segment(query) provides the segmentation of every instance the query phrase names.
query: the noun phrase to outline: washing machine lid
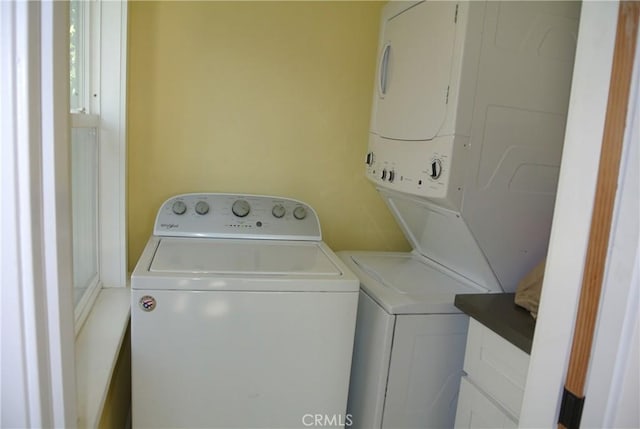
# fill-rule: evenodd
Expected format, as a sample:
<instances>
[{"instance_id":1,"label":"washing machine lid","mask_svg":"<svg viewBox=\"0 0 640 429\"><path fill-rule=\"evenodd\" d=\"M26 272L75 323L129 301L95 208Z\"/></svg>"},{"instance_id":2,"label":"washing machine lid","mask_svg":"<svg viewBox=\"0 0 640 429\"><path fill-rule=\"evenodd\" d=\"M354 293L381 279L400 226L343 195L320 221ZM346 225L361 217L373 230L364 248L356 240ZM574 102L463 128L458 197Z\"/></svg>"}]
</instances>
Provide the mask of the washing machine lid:
<instances>
[{"instance_id":1,"label":"washing machine lid","mask_svg":"<svg viewBox=\"0 0 640 429\"><path fill-rule=\"evenodd\" d=\"M131 276L131 288L139 290L244 291L277 292L341 292L358 293L359 283L357 278L324 242L294 241L163 237L151 236Z\"/></svg>"},{"instance_id":2,"label":"washing machine lid","mask_svg":"<svg viewBox=\"0 0 640 429\"><path fill-rule=\"evenodd\" d=\"M339 256L356 274L360 279L362 289L390 314L430 314L457 313L461 312L453 305L456 294L485 293L489 290L478 285L415 253L385 252L338 252Z\"/></svg>"},{"instance_id":3,"label":"washing machine lid","mask_svg":"<svg viewBox=\"0 0 640 429\"><path fill-rule=\"evenodd\" d=\"M156 273L213 274L226 274L260 276L285 275L330 276L340 275L341 271L331 260L321 247L311 242L290 242L246 240L163 238L159 243L149 270Z\"/></svg>"}]
</instances>

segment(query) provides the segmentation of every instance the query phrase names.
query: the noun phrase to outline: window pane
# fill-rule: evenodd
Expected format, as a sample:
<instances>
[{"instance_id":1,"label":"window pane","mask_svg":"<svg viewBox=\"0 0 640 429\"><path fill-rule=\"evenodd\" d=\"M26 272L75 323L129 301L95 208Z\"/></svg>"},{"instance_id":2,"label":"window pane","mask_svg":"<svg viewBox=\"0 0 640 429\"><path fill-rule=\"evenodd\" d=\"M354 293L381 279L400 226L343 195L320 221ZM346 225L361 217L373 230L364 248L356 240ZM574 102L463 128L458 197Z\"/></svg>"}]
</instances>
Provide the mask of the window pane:
<instances>
[{"instance_id":1,"label":"window pane","mask_svg":"<svg viewBox=\"0 0 640 429\"><path fill-rule=\"evenodd\" d=\"M85 7L83 1L75 0L70 2L70 29L69 27L70 38L70 107L73 112L84 108L85 69L84 64L85 58L85 40L86 40L84 20L84 13Z\"/></svg>"},{"instance_id":2,"label":"window pane","mask_svg":"<svg viewBox=\"0 0 640 429\"><path fill-rule=\"evenodd\" d=\"M75 304L77 304L86 290L97 280L98 268L98 213L97 209L98 179L98 157L97 132L95 128L73 128L71 144L72 176L72 209L73 241L73 260Z\"/></svg>"}]
</instances>

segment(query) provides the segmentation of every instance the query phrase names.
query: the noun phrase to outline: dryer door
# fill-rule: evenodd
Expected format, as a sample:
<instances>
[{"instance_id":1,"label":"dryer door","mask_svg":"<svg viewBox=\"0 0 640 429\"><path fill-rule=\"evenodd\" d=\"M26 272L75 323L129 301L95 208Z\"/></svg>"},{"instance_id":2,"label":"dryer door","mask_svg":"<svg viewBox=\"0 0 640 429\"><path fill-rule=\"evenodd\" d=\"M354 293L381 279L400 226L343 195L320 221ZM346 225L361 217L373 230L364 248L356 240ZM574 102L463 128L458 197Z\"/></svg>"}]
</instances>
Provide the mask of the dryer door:
<instances>
[{"instance_id":1,"label":"dryer door","mask_svg":"<svg viewBox=\"0 0 640 429\"><path fill-rule=\"evenodd\" d=\"M436 136L446 117L447 95L452 64L455 35L456 2L425 1L412 6L388 18L383 24L383 33L376 80L377 92L375 99L376 107L373 119L372 132L386 138L401 140L430 140Z\"/></svg>"}]
</instances>

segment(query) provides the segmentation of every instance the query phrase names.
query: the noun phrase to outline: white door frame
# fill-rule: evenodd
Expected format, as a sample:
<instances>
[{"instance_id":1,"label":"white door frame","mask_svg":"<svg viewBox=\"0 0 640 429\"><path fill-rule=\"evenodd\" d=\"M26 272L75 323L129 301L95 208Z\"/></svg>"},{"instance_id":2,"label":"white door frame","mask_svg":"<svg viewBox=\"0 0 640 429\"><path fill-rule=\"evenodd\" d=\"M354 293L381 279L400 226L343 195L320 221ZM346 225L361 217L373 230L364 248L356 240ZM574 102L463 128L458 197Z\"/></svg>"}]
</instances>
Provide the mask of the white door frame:
<instances>
[{"instance_id":1,"label":"white door frame","mask_svg":"<svg viewBox=\"0 0 640 429\"><path fill-rule=\"evenodd\" d=\"M605 118L618 13L618 2L583 2L562 163L544 283L520 421L520 427L555 427L567 369L587 247ZM618 193L603 288L603 297L596 327L596 339L588 376L582 427L609 427L637 419L637 403L632 407L623 406L638 390L638 361L633 362L633 354L638 352L638 223L637 151L638 71L637 66L634 73L628 118L635 118L636 133L634 138L630 130L626 131Z\"/></svg>"},{"instance_id":2,"label":"white door frame","mask_svg":"<svg viewBox=\"0 0 640 429\"><path fill-rule=\"evenodd\" d=\"M0 230L2 283L0 287L1 335L0 427L76 427L73 307L71 264L71 231L70 212L68 100L68 2L0 2L0 113L1 153Z\"/></svg>"}]
</instances>

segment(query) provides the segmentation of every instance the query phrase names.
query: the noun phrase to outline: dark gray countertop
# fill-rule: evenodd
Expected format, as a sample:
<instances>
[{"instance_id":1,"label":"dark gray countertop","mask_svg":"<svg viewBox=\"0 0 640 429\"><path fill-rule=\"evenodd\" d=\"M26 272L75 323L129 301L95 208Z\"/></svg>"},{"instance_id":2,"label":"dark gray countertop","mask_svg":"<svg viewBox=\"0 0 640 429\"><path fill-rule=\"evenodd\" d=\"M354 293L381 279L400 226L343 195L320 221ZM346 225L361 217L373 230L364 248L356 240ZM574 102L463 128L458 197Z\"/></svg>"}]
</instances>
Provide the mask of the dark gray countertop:
<instances>
[{"instance_id":1,"label":"dark gray countertop","mask_svg":"<svg viewBox=\"0 0 640 429\"><path fill-rule=\"evenodd\" d=\"M459 309L530 355L535 327L535 320L528 311L514 303L514 293L501 293L499 294L476 294L456 295L454 305Z\"/></svg>"}]
</instances>

